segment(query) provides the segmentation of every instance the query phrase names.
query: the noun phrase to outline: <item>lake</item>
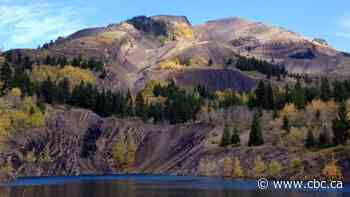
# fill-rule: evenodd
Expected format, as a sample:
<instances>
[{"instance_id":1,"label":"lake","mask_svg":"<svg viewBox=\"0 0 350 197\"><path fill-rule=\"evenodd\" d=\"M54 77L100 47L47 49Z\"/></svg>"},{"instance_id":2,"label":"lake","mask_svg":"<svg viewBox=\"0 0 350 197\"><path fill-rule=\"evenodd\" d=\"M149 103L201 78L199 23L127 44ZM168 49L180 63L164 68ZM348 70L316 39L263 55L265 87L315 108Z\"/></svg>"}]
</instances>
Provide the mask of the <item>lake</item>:
<instances>
[{"instance_id":1,"label":"lake","mask_svg":"<svg viewBox=\"0 0 350 197\"><path fill-rule=\"evenodd\" d=\"M258 191L256 181L234 181L217 178L193 177L159 176L137 175L112 175L110 176L89 176L67 177L52 177L30 178L21 178L11 183L4 185L0 185L0 197L236 197L273 197L277 196L290 197L341 197L350 196L350 188L347 184L342 191L325 192L319 191L300 191L296 192L288 191Z\"/></svg>"}]
</instances>

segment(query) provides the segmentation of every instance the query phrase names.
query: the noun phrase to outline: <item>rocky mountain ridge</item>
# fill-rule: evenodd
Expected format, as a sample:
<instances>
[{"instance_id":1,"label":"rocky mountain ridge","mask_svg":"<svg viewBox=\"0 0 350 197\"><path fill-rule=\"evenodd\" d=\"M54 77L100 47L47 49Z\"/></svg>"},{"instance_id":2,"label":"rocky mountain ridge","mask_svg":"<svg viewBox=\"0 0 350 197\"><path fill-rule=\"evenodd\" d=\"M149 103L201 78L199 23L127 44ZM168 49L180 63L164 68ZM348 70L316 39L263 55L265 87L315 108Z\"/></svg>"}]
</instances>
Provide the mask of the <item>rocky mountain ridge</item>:
<instances>
[{"instance_id":1,"label":"rocky mountain ridge","mask_svg":"<svg viewBox=\"0 0 350 197\"><path fill-rule=\"evenodd\" d=\"M50 44L44 49L24 51L34 59L43 58L47 55L74 57L81 55L88 57L94 57L104 62L106 69L106 78L99 80L100 86L115 90L130 88L136 92L144 87L149 80L162 80L171 78L174 74L179 75L185 74L187 70L200 70L205 68L206 72L220 68L227 68L227 61L230 59L234 61L238 56L252 57L279 64L285 65L290 73L301 73L315 75L322 75L327 74L347 76L350 74L349 69L350 58L329 46L323 39L309 39L295 33L279 27L270 26L260 22L254 22L237 17L215 20L199 25L192 25L185 16L167 16L163 15L150 17L141 16L117 24L113 24L106 27L81 30L65 38L61 38ZM159 65L165 61L171 62L172 66L164 69ZM198 85L194 80L192 86ZM219 74L216 80L220 80Z\"/></svg>"}]
</instances>

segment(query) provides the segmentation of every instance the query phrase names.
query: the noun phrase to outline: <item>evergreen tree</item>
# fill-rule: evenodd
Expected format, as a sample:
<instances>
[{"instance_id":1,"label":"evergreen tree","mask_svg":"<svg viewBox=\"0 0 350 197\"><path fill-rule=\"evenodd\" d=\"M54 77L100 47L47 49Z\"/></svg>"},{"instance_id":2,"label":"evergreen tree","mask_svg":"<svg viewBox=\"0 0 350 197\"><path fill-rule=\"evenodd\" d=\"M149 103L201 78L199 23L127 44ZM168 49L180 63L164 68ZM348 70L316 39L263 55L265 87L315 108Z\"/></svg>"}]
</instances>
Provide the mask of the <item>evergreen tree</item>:
<instances>
[{"instance_id":1,"label":"evergreen tree","mask_svg":"<svg viewBox=\"0 0 350 197\"><path fill-rule=\"evenodd\" d=\"M14 87L20 88L24 96L25 95L32 96L34 93L34 88L30 78L23 68L17 67L19 68L16 68L12 79L10 83L10 88L16 88Z\"/></svg>"},{"instance_id":2,"label":"evergreen tree","mask_svg":"<svg viewBox=\"0 0 350 197\"><path fill-rule=\"evenodd\" d=\"M321 134L320 132L318 143L320 148L321 146L321 148L325 147L325 148L330 146L331 144L331 140L326 127L324 125L321 132Z\"/></svg>"},{"instance_id":3,"label":"evergreen tree","mask_svg":"<svg viewBox=\"0 0 350 197\"><path fill-rule=\"evenodd\" d=\"M240 144L240 137L239 132L237 128L234 128L232 132L231 143L232 144Z\"/></svg>"},{"instance_id":4,"label":"evergreen tree","mask_svg":"<svg viewBox=\"0 0 350 197\"><path fill-rule=\"evenodd\" d=\"M330 85L328 79L328 78L325 77L321 79L320 95L320 96L323 101L329 101L331 97L331 90Z\"/></svg>"},{"instance_id":5,"label":"evergreen tree","mask_svg":"<svg viewBox=\"0 0 350 197\"><path fill-rule=\"evenodd\" d=\"M200 94L197 90L194 90L192 94L189 95L187 99L189 100L190 108L189 107L189 112L191 115L191 119L195 121L196 120L196 116L199 111L200 111L202 104L202 100Z\"/></svg>"},{"instance_id":6,"label":"evergreen tree","mask_svg":"<svg viewBox=\"0 0 350 197\"><path fill-rule=\"evenodd\" d=\"M134 114L133 105L133 98L129 89L128 89L126 97L126 104L125 102L126 108L126 115L128 116L132 116Z\"/></svg>"},{"instance_id":7,"label":"evergreen tree","mask_svg":"<svg viewBox=\"0 0 350 197\"><path fill-rule=\"evenodd\" d=\"M117 107L113 105L113 97L114 95L111 90L107 90L103 96L104 102L103 110L101 112L102 116L105 117L112 116L110 115L114 114L114 108ZM120 116L123 117L127 114L127 109L126 100L123 94L121 93L119 93L120 97L121 97L120 100L121 110L119 113Z\"/></svg>"},{"instance_id":8,"label":"evergreen tree","mask_svg":"<svg viewBox=\"0 0 350 197\"><path fill-rule=\"evenodd\" d=\"M346 105L344 101L342 104L341 102L339 109L336 119L333 120L333 126L334 140L333 140L335 145L343 144L344 145L346 144L348 133L348 131L350 127L347 117L347 114Z\"/></svg>"},{"instance_id":9,"label":"evergreen tree","mask_svg":"<svg viewBox=\"0 0 350 197\"><path fill-rule=\"evenodd\" d=\"M285 87L284 94L286 104L287 103L292 103L293 101L290 88L287 84Z\"/></svg>"},{"instance_id":10,"label":"evergreen tree","mask_svg":"<svg viewBox=\"0 0 350 197\"><path fill-rule=\"evenodd\" d=\"M72 91L71 97L69 101L69 104L75 106L79 106L80 104L81 95L83 90L82 91L82 87L81 85L83 84L81 84L75 87L74 88Z\"/></svg>"},{"instance_id":11,"label":"evergreen tree","mask_svg":"<svg viewBox=\"0 0 350 197\"><path fill-rule=\"evenodd\" d=\"M290 127L289 120L287 116L284 116L283 118L283 122L282 129L288 132L290 131Z\"/></svg>"},{"instance_id":12,"label":"evergreen tree","mask_svg":"<svg viewBox=\"0 0 350 197\"><path fill-rule=\"evenodd\" d=\"M46 58L43 63L43 64L48 65L52 65L52 61L51 56L47 55L49 56L46 56Z\"/></svg>"},{"instance_id":13,"label":"evergreen tree","mask_svg":"<svg viewBox=\"0 0 350 197\"><path fill-rule=\"evenodd\" d=\"M97 96L95 105L95 109L97 113L103 116L106 116L107 112L105 111L107 111L106 106L107 106L106 101L106 94L104 90L99 94ZM74 93L72 96L73 97Z\"/></svg>"},{"instance_id":14,"label":"evergreen tree","mask_svg":"<svg viewBox=\"0 0 350 197\"><path fill-rule=\"evenodd\" d=\"M261 129L260 122L260 116L257 114L255 114L252 122L250 134L249 139L248 146L259 146L264 144L264 141Z\"/></svg>"},{"instance_id":15,"label":"evergreen tree","mask_svg":"<svg viewBox=\"0 0 350 197\"><path fill-rule=\"evenodd\" d=\"M25 69L27 69L31 70L32 68L33 63L27 55L24 59L23 65Z\"/></svg>"},{"instance_id":16,"label":"evergreen tree","mask_svg":"<svg viewBox=\"0 0 350 197\"><path fill-rule=\"evenodd\" d=\"M221 144L220 145L224 147L225 147L231 144L231 132L229 126L226 124L225 124L222 137L221 142Z\"/></svg>"},{"instance_id":17,"label":"evergreen tree","mask_svg":"<svg viewBox=\"0 0 350 197\"><path fill-rule=\"evenodd\" d=\"M279 116L278 112L276 108L275 109L274 107L272 116L273 120L276 120Z\"/></svg>"},{"instance_id":18,"label":"evergreen tree","mask_svg":"<svg viewBox=\"0 0 350 197\"><path fill-rule=\"evenodd\" d=\"M309 130L307 134L307 138L305 142L305 147L308 148L312 148L314 147L316 143L315 142L314 134L313 134L312 130Z\"/></svg>"},{"instance_id":19,"label":"evergreen tree","mask_svg":"<svg viewBox=\"0 0 350 197\"><path fill-rule=\"evenodd\" d=\"M298 80L293 91L292 92L292 97L293 103L298 107L296 108L301 109L305 107L306 100L305 97L305 93L300 81L301 80Z\"/></svg>"},{"instance_id":20,"label":"evergreen tree","mask_svg":"<svg viewBox=\"0 0 350 197\"><path fill-rule=\"evenodd\" d=\"M274 107L274 96L273 89L271 83L269 83L266 88L265 90L264 107L266 109L273 109Z\"/></svg>"},{"instance_id":21,"label":"evergreen tree","mask_svg":"<svg viewBox=\"0 0 350 197\"><path fill-rule=\"evenodd\" d=\"M160 84L156 84L153 89L153 92L154 96L159 97L161 94L162 90L162 86Z\"/></svg>"},{"instance_id":22,"label":"evergreen tree","mask_svg":"<svg viewBox=\"0 0 350 197\"><path fill-rule=\"evenodd\" d=\"M305 95L305 99L307 102L311 102L315 99L319 97L320 93L319 94L319 89L315 87L305 87L304 90Z\"/></svg>"},{"instance_id":23,"label":"evergreen tree","mask_svg":"<svg viewBox=\"0 0 350 197\"><path fill-rule=\"evenodd\" d=\"M260 81L258 85L256 90L255 91L256 101L256 105L262 107L266 104L265 97L265 93L266 95L265 90L266 92L265 87L265 85L263 81Z\"/></svg>"},{"instance_id":24,"label":"evergreen tree","mask_svg":"<svg viewBox=\"0 0 350 197\"><path fill-rule=\"evenodd\" d=\"M156 104L151 104L148 108L147 115L148 117L153 118L153 122L155 123L163 121L163 106L159 103L154 103Z\"/></svg>"},{"instance_id":25,"label":"evergreen tree","mask_svg":"<svg viewBox=\"0 0 350 197\"><path fill-rule=\"evenodd\" d=\"M59 82L58 86L58 90L57 91L58 93L57 97L59 98L57 98L60 103L66 104L70 99L70 91L69 80L66 78L63 79L63 80Z\"/></svg>"},{"instance_id":26,"label":"evergreen tree","mask_svg":"<svg viewBox=\"0 0 350 197\"><path fill-rule=\"evenodd\" d=\"M10 84L12 80L12 70L9 63L7 62L9 61L5 61L5 62L2 66L0 72L0 79L3 83L3 85L1 89L2 94L3 93L10 88Z\"/></svg>"},{"instance_id":27,"label":"evergreen tree","mask_svg":"<svg viewBox=\"0 0 350 197\"><path fill-rule=\"evenodd\" d=\"M334 81L333 86L333 95L334 99L338 102L342 102L346 100L346 91L342 83L338 81Z\"/></svg>"},{"instance_id":28,"label":"evergreen tree","mask_svg":"<svg viewBox=\"0 0 350 197\"><path fill-rule=\"evenodd\" d=\"M139 92L136 97L135 102L135 114L139 117L143 117L141 118L146 119L147 115L146 117L147 106L145 102L144 98L141 92Z\"/></svg>"},{"instance_id":29,"label":"evergreen tree","mask_svg":"<svg viewBox=\"0 0 350 197\"><path fill-rule=\"evenodd\" d=\"M47 103L51 104L55 101L56 95L56 88L55 84L51 79L50 77L42 83L41 88L41 95L45 100Z\"/></svg>"},{"instance_id":30,"label":"evergreen tree","mask_svg":"<svg viewBox=\"0 0 350 197\"><path fill-rule=\"evenodd\" d=\"M213 65L213 60L211 59L208 60L208 65L209 67Z\"/></svg>"}]
</instances>

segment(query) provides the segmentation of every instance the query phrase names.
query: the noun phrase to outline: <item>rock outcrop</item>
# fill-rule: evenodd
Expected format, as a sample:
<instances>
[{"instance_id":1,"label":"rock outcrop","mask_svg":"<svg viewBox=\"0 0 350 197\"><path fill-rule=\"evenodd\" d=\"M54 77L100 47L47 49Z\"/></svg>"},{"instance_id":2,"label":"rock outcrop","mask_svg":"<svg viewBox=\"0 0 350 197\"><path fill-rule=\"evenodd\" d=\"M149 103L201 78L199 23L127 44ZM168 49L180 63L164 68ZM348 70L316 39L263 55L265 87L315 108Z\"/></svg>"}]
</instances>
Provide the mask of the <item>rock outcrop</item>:
<instances>
[{"instance_id":1,"label":"rock outcrop","mask_svg":"<svg viewBox=\"0 0 350 197\"><path fill-rule=\"evenodd\" d=\"M237 17L215 20L199 25L192 25L186 17L161 15L151 17L141 16L116 24L112 24L106 27L85 29L64 38L59 39L44 50L21 50L34 59L44 59L46 55L57 56L76 57L80 55L97 58L106 65L106 76L98 79L98 87L113 90L130 89L135 92L145 86L149 80L169 79L175 71L159 69L159 62L176 58L189 65L186 65L192 70L205 68L210 69L224 68L228 59L233 58L238 55L271 61L285 65L290 73L305 73L319 75L330 74L348 76L350 72L349 65L350 57L334 49L321 39L310 39L282 28L251 21ZM224 82L232 84L231 89L243 88L233 82ZM212 67L208 67L209 60ZM195 62L192 66L190 62ZM95 74L99 76L100 72Z\"/></svg>"},{"instance_id":2,"label":"rock outcrop","mask_svg":"<svg viewBox=\"0 0 350 197\"><path fill-rule=\"evenodd\" d=\"M235 146L227 148L219 147L216 141L222 134L223 127L201 122L173 125L161 124L163 125L146 124L139 120L122 120L114 118L103 119L89 111L77 109L66 111L57 110L49 114L45 128L32 129L18 133L9 139L5 150L0 151L0 164L2 168L0 172L0 180L4 181L23 176L83 175L92 174L103 174L122 173L127 172L117 167L113 155L114 148L118 140L126 141L133 140L136 148L135 160L129 173L144 173L174 175L196 176L200 175L211 176L224 176L224 160L228 158L239 158L246 178L255 177L254 170L254 161L257 155L261 155L264 161L278 161L284 168L279 177L321 177L321 172L328 158L331 158L332 151L314 154L307 153L303 147L296 147L292 149L285 146L279 146L273 145L278 139L269 131L265 131L266 145L258 148L247 147L247 136L249 131L243 130L241 134L241 146ZM348 149L344 147L338 147L332 152L343 170L345 179L349 178L348 170L350 165L348 159ZM289 167L292 158L300 158L303 166L303 171ZM247 117L239 117L236 121L243 121L251 116L248 110L236 108L241 115L242 110L246 111ZM120 136L125 136L122 140Z\"/></svg>"}]
</instances>

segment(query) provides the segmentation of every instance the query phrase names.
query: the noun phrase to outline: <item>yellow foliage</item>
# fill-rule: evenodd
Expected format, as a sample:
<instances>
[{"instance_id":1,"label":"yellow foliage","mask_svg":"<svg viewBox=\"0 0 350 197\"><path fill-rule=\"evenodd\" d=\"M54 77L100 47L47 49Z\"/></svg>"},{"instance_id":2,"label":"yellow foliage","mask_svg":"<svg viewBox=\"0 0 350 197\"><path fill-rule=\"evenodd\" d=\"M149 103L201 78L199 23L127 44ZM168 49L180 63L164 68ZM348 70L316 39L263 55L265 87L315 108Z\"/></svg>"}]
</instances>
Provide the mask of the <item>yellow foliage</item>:
<instances>
[{"instance_id":1,"label":"yellow foliage","mask_svg":"<svg viewBox=\"0 0 350 197\"><path fill-rule=\"evenodd\" d=\"M181 63L179 59L180 58L174 58L172 59L167 59L160 62L159 61L158 67L159 65L159 69L164 70L182 70L184 67Z\"/></svg>"},{"instance_id":2,"label":"yellow foliage","mask_svg":"<svg viewBox=\"0 0 350 197\"><path fill-rule=\"evenodd\" d=\"M36 128L44 126L45 122L44 119L45 121L45 117L44 115L40 110L36 110L36 112L31 115L30 114L26 122L26 123L29 127Z\"/></svg>"},{"instance_id":3,"label":"yellow foliage","mask_svg":"<svg viewBox=\"0 0 350 197\"><path fill-rule=\"evenodd\" d=\"M20 111L12 111L11 114L11 121L16 128L26 128L26 123L28 119L28 114L24 113L26 112Z\"/></svg>"},{"instance_id":4,"label":"yellow foliage","mask_svg":"<svg viewBox=\"0 0 350 197\"><path fill-rule=\"evenodd\" d=\"M248 103L249 99L249 97L246 93L242 93L242 94L237 93L238 95L239 100L240 98L240 103L244 105Z\"/></svg>"},{"instance_id":5,"label":"yellow foliage","mask_svg":"<svg viewBox=\"0 0 350 197\"><path fill-rule=\"evenodd\" d=\"M96 83L96 79L92 72L88 70L83 69L71 66L65 66L63 69L59 70L59 80L63 80L65 78L69 79L69 80L72 84L77 85L82 81L88 83L94 84Z\"/></svg>"},{"instance_id":6,"label":"yellow foliage","mask_svg":"<svg viewBox=\"0 0 350 197\"><path fill-rule=\"evenodd\" d=\"M22 128L35 128L39 127L44 126L44 122L45 118L44 115L38 108L34 102L31 97L26 97L23 101L21 105L21 109L12 109L7 112L9 118L11 122L11 127L15 129Z\"/></svg>"},{"instance_id":7,"label":"yellow foliage","mask_svg":"<svg viewBox=\"0 0 350 197\"><path fill-rule=\"evenodd\" d=\"M230 158L226 157L224 160L223 165L223 176L226 177L231 177L232 173L232 160Z\"/></svg>"},{"instance_id":8,"label":"yellow foliage","mask_svg":"<svg viewBox=\"0 0 350 197\"><path fill-rule=\"evenodd\" d=\"M223 101L227 98L234 97L237 95L236 93L230 90L225 90L223 91L216 91L215 94L217 98L219 101Z\"/></svg>"},{"instance_id":9,"label":"yellow foliage","mask_svg":"<svg viewBox=\"0 0 350 197\"><path fill-rule=\"evenodd\" d=\"M129 142L127 146L127 152L126 159L127 167L129 172L133 170L134 165L136 157L136 146L132 137L130 135L129 138Z\"/></svg>"},{"instance_id":10,"label":"yellow foliage","mask_svg":"<svg viewBox=\"0 0 350 197\"><path fill-rule=\"evenodd\" d=\"M341 171L338 165L337 165L335 160L333 159L332 161L325 165L324 170L323 168L322 173L327 179L332 180L341 180L343 178L342 175Z\"/></svg>"},{"instance_id":11,"label":"yellow foliage","mask_svg":"<svg viewBox=\"0 0 350 197\"><path fill-rule=\"evenodd\" d=\"M309 111L327 111L334 110L338 107L337 106L336 102L332 100L327 102L323 102L323 101L319 99L315 99L317 100L314 100L306 106L306 110Z\"/></svg>"},{"instance_id":12,"label":"yellow foliage","mask_svg":"<svg viewBox=\"0 0 350 197\"><path fill-rule=\"evenodd\" d=\"M193 32L190 26L184 23L176 23L174 26L174 38L177 39L181 38L188 39L192 39L194 36Z\"/></svg>"},{"instance_id":13,"label":"yellow foliage","mask_svg":"<svg viewBox=\"0 0 350 197\"><path fill-rule=\"evenodd\" d=\"M287 115L292 115L298 112L298 111L295 105L291 103L286 105L285 105L283 109L281 111L280 117L289 116Z\"/></svg>"},{"instance_id":14,"label":"yellow foliage","mask_svg":"<svg viewBox=\"0 0 350 197\"><path fill-rule=\"evenodd\" d=\"M22 91L18 88L12 88L9 94L11 97L21 97L22 95Z\"/></svg>"},{"instance_id":15,"label":"yellow foliage","mask_svg":"<svg viewBox=\"0 0 350 197\"><path fill-rule=\"evenodd\" d=\"M58 79L58 70L60 70L56 67L44 65L39 65L41 66L35 66L33 69L31 74L32 80L40 82L42 82L50 78L55 81L56 80Z\"/></svg>"},{"instance_id":16,"label":"yellow foliage","mask_svg":"<svg viewBox=\"0 0 350 197\"><path fill-rule=\"evenodd\" d=\"M254 164L255 165L254 168L255 176L257 177L261 177L263 173L266 169L266 165L265 164L262 160L261 156L258 155L255 159Z\"/></svg>"},{"instance_id":17,"label":"yellow foliage","mask_svg":"<svg viewBox=\"0 0 350 197\"><path fill-rule=\"evenodd\" d=\"M295 140L298 141L302 140L303 138L303 133L300 131L301 130L295 127L292 127L290 131L290 137Z\"/></svg>"},{"instance_id":18,"label":"yellow foliage","mask_svg":"<svg viewBox=\"0 0 350 197\"><path fill-rule=\"evenodd\" d=\"M306 108L307 110L320 111L326 108L327 107L326 103L319 99L315 99L317 100L314 100L306 106Z\"/></svg>"},{"instance_id":19,"label":"yellow foliage","mask_svg":"<svg viewBox=\"0 0 350 197\"><path fill-rule=\"evenodd\" d=\"M296 170L300 169L301 167L301 160L299 158L295 158L291 160L291 167Z\"/></svg>"},{"instance_id":20,"label":"yellow foliage","mask_svg":"<svg viewBox=\"0 0 350 197\"><path fill-rule=\"evenodd\" d=\"M271 161L268 166L267 169L267 173L270 177L274 177L279 176L279 175L283 168L282 166L279 162L275 161Z\"/></svg>"},{"instance_id":21,"label":"yellow foliage","mask_svg":"<svg viewBox=\"0 0 350 197\"><path fill-rule=\"evenodd\" d=\"M8 137L8 136L10 132L9 131L11 127L11 120L7 113L1 113L0 116L0 138L7 137Z\"/></svg>"},{"instance_id":22,"label":"yellow foliage","mask_svg":"<svg viewBox=\"0 0 350 197\"><path fill-rule=\"evenodd\" d=\"M57 82L66 78L68 79L73 87L83 81L87 83L95 84L96 83L96 79L92 72L89 70L79 68L71 66L64 66L66 67L60 69L56 67L43 65L38 66L34 67L31 75L33 80L36 81L41 82L46 80L49 78L54 81Z\"/></svg>"},{"instance_id":23,"label":"yellow foliage","mask_svg":"<svg viewBox=\"0 0 350 197\"><path fill-rule=\"evenodd\" d=\"M115 144L112 152L113 158L119 168L123 168L125 163L127 150L127 145L125 143L125 137L122 131L119 134L117 141Z\"/></svg>"},{"instance_id":24,"label":"yellow foliage","mask_svg":"<svg viewBox=\"0 0 350 197\"><path fill-rule=\"evenodd\" d=\"M347 112L347 118L350 122L350 100L349 98L346 102L346 106L348 114Z\"/></svg>"},{"instance_id":25,"label":"yellow foliage","mask_svg":"<svg viewBox=\"0 0 350 197\"><path fill-rule=\"evenodd\" d=\"M164 103L166 99L167 98L161 97L154 97L153 90L156 85L164 86L167 85L167 82L158 80L153 80L149 81L141 92L142 95L144 99L147 104L154 103Z\"/></svg>"},{"instance_id":26,"label":"yellow foliage","mask_svg":"<svg viewBox=\"0 0 350 197\"><path fill-rule=\"evenodd\" d=\"M5 164L0 167L0 172L2 173L6 173L4 174L12 172L14 170L12 166L11 166L9 162L5 162L7 163ZM1 194L0 197L2 197Z\"/></svg>"},{"instance_id":27,"label":"yellow foliage","mask_svg":"<svg viewBox=\"0 0 350 197\"><path fill-rule=\"evenodd\" d=\"M22 111L24 111L26 113L31 113L31 110L35 110L36 109L36 105L31 97L28 97L24 98L24 99L22 103L22 107L21 105Z\"/></svg>"},{"instance_id":28,"label":"yellow foliage","mask_svg":"<svg viewBox=\"0 0 350 197\"><path fill-rule=\"evenodd\" d=\"M28 127L35 128L39 127L44 126L44 122L45 118L44 114L39 109L31 97L26 97L23 102L22 105L22 111L27 114L28 118L27 117L26 123Z\"/></svg>"},{"instance_id":29,"label":"yellow foliage","mask_svg":"<svg viewBox=\"0 0 350 197\"><path fill-rule=\"evenodd\" d=\"M4 64L5 62L5 58L2 56L0 56L0 65ZM0 52L1 52L1 51L0 50Z\"/></svg>"},{"instance_id":30,"label":"yellow foliage","mask_svg":"<svg viewBox=\"0 0 350 197\"><path fill-rule=\"evenodd\" d=\"M232 175L234 176L232 177L240 178L244 176L243 171L241 167L240 160L236 157L234 161L233 171Z\"/></svg>"},{"instance_id":31,"label":"yellow foliage","mask_svg":"<svg viewBox=\"0 0 350 197\"><path fill-rule=\"evenodd\" d=\"M201 66L208 65L209 60L205 59L207 58L201 57L194 57L190 58L186 64L188 66Z\"/></svg>"}]
</instances>

